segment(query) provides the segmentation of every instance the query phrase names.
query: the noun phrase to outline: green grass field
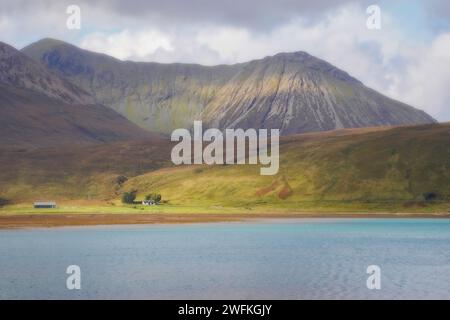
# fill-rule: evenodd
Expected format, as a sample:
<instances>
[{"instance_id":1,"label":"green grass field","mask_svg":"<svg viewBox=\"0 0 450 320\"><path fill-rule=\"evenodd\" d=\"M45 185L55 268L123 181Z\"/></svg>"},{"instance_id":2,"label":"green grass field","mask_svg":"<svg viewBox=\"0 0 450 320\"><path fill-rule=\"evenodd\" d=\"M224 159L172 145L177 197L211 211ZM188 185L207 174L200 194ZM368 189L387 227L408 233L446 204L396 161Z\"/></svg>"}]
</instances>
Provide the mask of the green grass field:
<instances>
[{"instance_id":1,"label":"green grass field","mask_svg":"<svg viewBox=\"0 0 450 320\"><path fill-rule=\"evenodd\" d=\"M297 203L290 202L275 206L270 204L262 203L244 203L225 206L209 204L190 206L163 204L155 206L131 205L86 204L82 205L63 204L54 209L34 209L31 204L26 205L22 204L10 205L0 208L0 215L55 214L171 214L257 214L322 213L348 214L385 213L405 213L416 214L423 213L450 214L450 202L435 202L429 203L423 202L404 204L393 202L366 202L344 201L306 201Z\"/></svg>"}]
</instances>

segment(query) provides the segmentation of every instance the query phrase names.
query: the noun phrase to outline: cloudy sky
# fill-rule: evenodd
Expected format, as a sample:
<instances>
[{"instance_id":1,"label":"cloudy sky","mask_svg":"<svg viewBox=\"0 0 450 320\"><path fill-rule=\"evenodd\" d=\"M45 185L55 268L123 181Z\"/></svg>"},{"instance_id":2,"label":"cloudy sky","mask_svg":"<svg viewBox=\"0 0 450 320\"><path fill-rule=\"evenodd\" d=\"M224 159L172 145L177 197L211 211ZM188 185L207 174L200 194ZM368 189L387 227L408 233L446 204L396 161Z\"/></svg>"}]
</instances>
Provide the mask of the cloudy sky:
<instances>
[{"instance_id":1,"label":"cloudy sky","mask_svg":"<svg viewBox=\"0 0 450 320\"><path fill-rule=\"evenodd\" d=\"M175 62L191 62L209 65L242 62L281 52L306 51L343 69L369 86L389 96L422 109L441 121L450 121L450 0L382 0L378 1L322 0L307 1L299 0L149 0L99 0L95 1L67 0L0 0L0 40L19 48L45 37L61 39L90 50L101 52L123 59L140 61ZM78 5L81 10L81 30L69 30L66 25L67 17L67 5ZM372 4L378 5L381 10L381 29L367 29L366 22L370 15L366 10Z\"/></svg>"}]
</instances>

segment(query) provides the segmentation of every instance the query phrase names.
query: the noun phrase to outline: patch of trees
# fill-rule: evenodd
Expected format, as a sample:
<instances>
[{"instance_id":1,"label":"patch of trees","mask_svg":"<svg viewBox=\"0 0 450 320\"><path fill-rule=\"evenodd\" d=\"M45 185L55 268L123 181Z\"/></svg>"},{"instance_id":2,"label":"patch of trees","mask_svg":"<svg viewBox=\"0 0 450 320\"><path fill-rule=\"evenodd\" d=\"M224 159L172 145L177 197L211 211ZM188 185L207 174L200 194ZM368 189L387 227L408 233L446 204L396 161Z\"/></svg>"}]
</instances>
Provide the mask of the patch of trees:
<instances>
[{"instance_id":1,"label":"patch of trees","mask_svg":"<svg viewBox=\"0 0 450 320\"><path fill-rule=\"evenodd\" d=\"M145 200L153 200L156 204L160 203L162 198L160 194L151 194L153 193L146 195Z\"/></svg>"},{"instance_id":2,"label":"patch of trees","mask_svg":"<svg viewBox=\"0 0 450 320\"><path fill-rule=\"evenodd\" d=\"M122 202L126 204L134 204L135 198L136 200L136 195L137 191L130 191L132 192L127 192L123 193L122 198Z\"/></svg>"},{"instance_id":3,"label":"patch of trees","mask_svg":"<svg viewBox=\"0 0 450 320\"><path fill-rule=\"evenodd\" d=\"M127 204L136 204L141 202L135 202L138 190L132 190L134 191L124 192L122 195L122 203ZM159 194L155 193L151 193L145 196L145 200L150 200L154 201L154 203L158 204L161 202L162 198L163 197Z\"/></svg>"}]
</instances>

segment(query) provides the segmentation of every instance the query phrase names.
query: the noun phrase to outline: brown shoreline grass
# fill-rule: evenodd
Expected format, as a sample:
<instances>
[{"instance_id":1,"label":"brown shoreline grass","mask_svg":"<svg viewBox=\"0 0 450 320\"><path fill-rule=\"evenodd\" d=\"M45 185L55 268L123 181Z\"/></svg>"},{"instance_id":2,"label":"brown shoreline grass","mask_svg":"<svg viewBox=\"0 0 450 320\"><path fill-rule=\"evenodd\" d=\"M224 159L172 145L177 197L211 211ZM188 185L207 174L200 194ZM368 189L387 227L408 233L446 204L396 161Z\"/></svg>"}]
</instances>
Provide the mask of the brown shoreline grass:
<instances>
[{"instance_id":1,"label":"brown shoreline grass","mask_svg":"<svg viewBox=\"0 0 450 320\"><path fill-rule=\"evenodd\" d=\"M344 213L328 213L306 212L304 213L291 213L287 214L273 213L243 214L83 214L40 214L0 215L0 229L61 227L74 226L125 225L162 224L210 223L219 222L232 222L255 221L263 219L325 218L450 218L450 213Z\"/></svg>"}]
</instances>

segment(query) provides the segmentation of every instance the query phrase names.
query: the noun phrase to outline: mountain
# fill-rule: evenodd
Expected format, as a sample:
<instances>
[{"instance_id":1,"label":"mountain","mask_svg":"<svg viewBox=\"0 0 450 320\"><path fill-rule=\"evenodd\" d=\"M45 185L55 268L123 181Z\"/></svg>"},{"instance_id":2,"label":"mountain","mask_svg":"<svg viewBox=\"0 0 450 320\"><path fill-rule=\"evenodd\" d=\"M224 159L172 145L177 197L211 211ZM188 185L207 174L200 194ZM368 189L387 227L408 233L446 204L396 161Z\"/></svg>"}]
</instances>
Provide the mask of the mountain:
<instances>
[{"instance_id":1,"label":"mountain","mask_svg":"<svg viewBox=\"0 0 450 320\"><path fill-rule=\"evenodd\" d=\"M45 39L22 49L22 52L33 58L90 93L96 98L97 102L110 107L142 127L159 132L169 133L174 128L192 126L192 121L197 118L215 94L234 74L234 67L221 66L215 67L205 67L197 65L145 63L124 62L105 55L86 51L69 44L57 40Z\"/></svg>"},{"instance_id":2,"label":"mountain","mask_svg":"<svg viewBox=\"0 0 450 320\"><path fill-rule=\"evenodd\" d=\"M424 112L388 98L366 87L359 81L326 62L303 52L284 53L247 63L220 91L207 107L202 115L213 127L280 128L283 134L288 134L350 128L431 123L435 121Z\"/></svg>"},{"instance_id":3,"label":"mountain","mask_svg":"<svg viewBox=\"0 0 450 320\"><path fill-rule=\"evenodd\" d=\"M16 146L39 147L99 143L132 139L141 139L154 137L111 109L96 103L94 98L82 89L52 72L42 65L7 44L0 43L0 145L5 146Z\"/></svg>"},{"instance_id":4,"label":"mountain","mask_svg":"<svg viewBox=\"0 0 450 320\"><path fill-rule=\"evenodd\" d=\"M190 64L177 64L143 63L118 60L103 54L94 53L57 40L44 39L24 48L22 52L78 86L96 98L96 102L112 108L143 128L169 134L174 128L191 127L194 120L202 119L207 127L272 128L280 128L282 134L287 134L345 128L433 123L435 120L424 112L386 97L367 87L343 71L304 52L284 53L262 59L234 65L205 66Z\"/></svg>"}]
</instances>

